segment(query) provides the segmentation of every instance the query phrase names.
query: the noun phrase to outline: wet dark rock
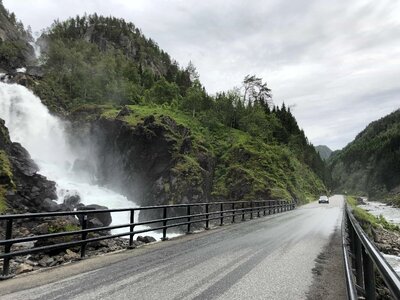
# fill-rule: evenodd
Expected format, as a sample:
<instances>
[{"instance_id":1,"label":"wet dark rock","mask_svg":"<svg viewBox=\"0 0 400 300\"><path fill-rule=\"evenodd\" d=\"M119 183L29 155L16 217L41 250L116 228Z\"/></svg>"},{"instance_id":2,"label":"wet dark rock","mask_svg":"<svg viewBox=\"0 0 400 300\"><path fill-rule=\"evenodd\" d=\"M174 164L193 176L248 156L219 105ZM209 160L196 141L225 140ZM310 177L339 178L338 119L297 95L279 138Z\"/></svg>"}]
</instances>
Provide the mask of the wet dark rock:
<instances>
[{"instance_id":1,"label":"wet dark rock","mask_svg":"<svg viewBox=\"0 0 400 300\"><path fill-rule=\"evenodd\" d=\"M156 239L154 237L148 236L138 236L137 239L137 241L141 242L146 243L156 242Z\"/></svg>"},{"instance_id":2,"label":"wet dark rock","mask_svg":"<svg viewBox=\"0 0 400 300\"><path fill-rule=\"evenodd\" d=\"M65 206L67 210L73 210L78 207L79 202L80 204L81 199L79 195L77 194L73 195L70 195L65 197L63 203Z\"/></svg>"},{"instance_id":3,"label":"wet dark rock","mask_svg":"<svg viewBox=\"0 0 400 300\"><path fill-rule=\"evenodd\" d=\"M62 209L63 208L54 201L48 198L45 198L41 203L40 209L45 212L52 212L61 211Z\"/></svg>"},{"instance_id":4,"label":"wet dark rock","mask_svg":"<svg viewBox=\"0 0 400 300\"><path fill-rule=\"evenodd\" d=\"M111 213L109 212L102 212L100 213L89 213L88 216L88 228L105 227L110 225L112 221ZM94 204L90 204L92 205L88 205L84 206L82 205L78 207L79 212L80 211L89 210L104 210L108 209L107 207ZM82 214L78 215L80 222L82 225L83 219L83 218Z\"/></svg>"},{"instance_id":5,"label":"wet dark rock","mask_svg":"<svg viewBox=\"0 0 400 300\"><path fill-rule=\"evenodd\" d=\"M184 154L189 153L192 149L192 141L190 137L186 137L182 142L179 153Z\"/></svg>"},{"instance_id":6,"label":"wet dark rock","mask_svg":"<svg viewBox=\"0 0 400 300\"><path fill-rule=\"evenodd\" d=\"M37 173L39 169L36 163L31 159L30 155L26 149L21 146L21 144L17 143L12 143L11 151L11 155L13 159L13 163L16 169L17 168L23 175L28 176L32 176L36 174Z\"/></svg>"},{"instance_id":7,"label":"wet dark rock","mask_svg":"<svg viewBox=\"0 0 400 300\"><path fill-rule=\"evenodd\" d=\"M155 122L155 117L152 115L145 117L144 121L144 125L148 125Z\"/></svg>"},{"instance_id":8,"label":"wet dark rock","mask_svg":"<svg viewBox=\"0 0 400 300\"><path fill-rule=\"evenodd\" d=\"M8 177L8 183L2 182L2 184L6 184L6 199L9 210L18 213L30 212L53 211L59 210L58 205L50 201L57 199L55 182L49 180L45 177L37 173L38 167L29 154L19 143L12 143L8 134L8 130L5 126L4 121L0 119L0 150L4 151L10 163L12 171L12 183Z\"/></svg>"},{"instance_id":9,"label":"wet dark rock","mask_svg":"<svg viewBox=\"0 0 400 300\"><path fill-rule=\"evenodd\" d=\"M117 116L117 118L118 118L130 115L132 112L132 111L129 107L125 106L120 110L120 111Z\"/></svg>"},{"instance_id":10,"label":"wet dark rock","mask_svg":"<svg viewBox=\"0 0 400 300\"><path fill-rule=\"evenodd\" d=\"M358 205L364 205L367 203L363 200L365 199L361 197L357 197L356 200Z\"/></svg>"},{"instance_id":11,"label":"wet dark rock","mask_svg":"<svg viewBox=\"0 0 400 300\"><path fill-rule=\"evenodd\" d=\"M28 66L26 72L26 74L32 76L32 77L41 78L43 77L45 73L42 67L38 66Z\"/></svg>"}]
</instances>

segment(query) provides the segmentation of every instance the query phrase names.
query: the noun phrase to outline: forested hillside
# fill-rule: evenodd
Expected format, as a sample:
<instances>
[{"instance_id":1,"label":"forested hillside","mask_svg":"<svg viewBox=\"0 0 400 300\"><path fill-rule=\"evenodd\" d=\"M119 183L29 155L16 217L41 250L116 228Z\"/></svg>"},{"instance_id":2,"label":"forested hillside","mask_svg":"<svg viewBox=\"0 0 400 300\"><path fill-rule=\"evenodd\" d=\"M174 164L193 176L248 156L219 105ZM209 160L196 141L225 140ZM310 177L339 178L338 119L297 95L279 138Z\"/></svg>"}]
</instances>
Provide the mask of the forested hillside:
<instances>
[{"instance_id":1,"label":"forested hillside","mask_svg":"<svg viewBox=\"0 0 400 300\"><path fill-rule=\"evenodd\" d=\"M330 162L330 167L332 171L333 182L335 189L355 193L362 193L368 195L371 199L392 201L399 200L400 186L400 109L367 126L362 132L358 134L354 141L347 145L344 149L334 156Z\"/></svg>"},{"instance_id":2,"label":"forested hillside","mask_svg":"<svg viewBox=\"0 0 400 300\"><path fill-rule=\"evenodd\" d=\"M148 146L152 143L164 145L169 162L164 164L165 170L153 173L154 166L142 166L151 173L143 174L127 164L135 158L129 157L118 159L125 162L119 168L130 170L127 178L134 173L146 179L146 183L150 188L144 192L160 199L158 203L228 199L296 198L304 203L327 191L322 181L328 177L324 163L297 123L289 108L284 105L278 107L273 104L271 91L264 80L254 75L247 75L237 88L211 96L206 91L193 64L181 67L151 39L146 38L136 26L121 19L94 15L72 18L62 22L57 21L37 40L42 49L41 68L44 76L28 78L24 83L36 93L52 112L77 124L89 124L106 136L115 139L107 141L117 148L109 149L107 145L101 145L102 149L122 156L137 151L126 149L128 144L135 148L134 139L140 140L143 151L149 151ZM111 168L119 164L105 154L103 158ZM99 177L109 181L106 168ZM118 136L123 129L125 137Z\"/></svg>"},{"instance_id":3,"label":"forested hillside","mask_svg":"<svg viewBox=\"0 0 400 300\"><path fill-rule=\"evenodd\" d=\"M0 74L2 69L9 72L15 69L26 65L32 62L34 59L33 49L29 42L33 40L30 31L25 29L22 23L17 20L15 14L5 9L1 0L0 1Z\"/></svg>"}]
</instances>

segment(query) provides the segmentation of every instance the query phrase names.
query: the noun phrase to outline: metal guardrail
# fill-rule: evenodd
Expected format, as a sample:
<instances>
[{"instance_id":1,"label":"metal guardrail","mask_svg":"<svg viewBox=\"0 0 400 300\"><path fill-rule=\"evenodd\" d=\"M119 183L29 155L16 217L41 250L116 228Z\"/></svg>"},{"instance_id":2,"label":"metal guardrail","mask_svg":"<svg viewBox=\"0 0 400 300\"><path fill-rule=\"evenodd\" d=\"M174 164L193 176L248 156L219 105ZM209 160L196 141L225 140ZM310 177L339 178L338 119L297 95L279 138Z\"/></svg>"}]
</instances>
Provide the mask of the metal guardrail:
<instances>
[{"instance_id":1,"label":"metal guardrail","mask_svg":"<svg viewBox=\"0 0 400 300\"><path fill-rule=\"evenodd\" d=\"M371 240L368 237L359 224L346 204L344 214L342 230L343 248L348 297L350 299L364 299L371 300L377 298L375 276L377 271L381 276L393 299L400 299L400 278L393 269L387 262ZM347 233L345 229L347 226Z\"/></svg>"},{"instance_id":2,"label":"metal guardrail","mask_svg":"<svg viewBox=\"0 0 400 300\"><path fill-rule=\"evenodd\" d=\"M5 222L5 239L0 241L0 246L4 246L4 252L0 252L0 259L3 259L3 270L0 276L0 280L12 277L9 273L10 269L10 260L14 257L29 254L58 249L60 250L80 246L80 252L81 258L85 258L88 243L125 236L129 236L129 249L134 247L133 239L134 235L147 232L162 230L162 240L167 240L167 228L187 226L186 233L191 233L191 225L195 223L200 223L204 222L206 230L210 228L210 221L218 221L220 226L224 225L224 221L229 217L232 223L236 223L236 217L240 217L241 221L245 221L247 217L252 220L255 214L259 217L286 211L294 209L295 205L295 201L275 200L264 200L262 201L238 201L184 204L157 206L150 206L134 208L118 209L90 210L71 211L67 212L35 213L7 215L0 215L0 222ZM80 230L53 233L22 237L13 238L13 224L15 220L24 219L32 219L52 217L61 217L63 216L74 216L80 219L81 226ZM88 216L92 217L98 214L113 212L130 212L130 222L126 224L93 228L88 228ZM50 239L68 236L80 236L80 239L72 241L21 250L12 251L12 246L18 243ZM163 218L146 221L135 222L135 211L157 210L162 213ZM87 234L97 232L108 232L113 229L119 229L126 227L128 231L116 234L110 234L90 238ZM181 215L169 216L172 208L179 208L186 209L186 215ZM156 225L148 229L134 230L137 225ZM197 209L201 213L194 213L193 207ZM185 220L173 223L170 222L180 220Z\"/></svg>"}]
</instances>

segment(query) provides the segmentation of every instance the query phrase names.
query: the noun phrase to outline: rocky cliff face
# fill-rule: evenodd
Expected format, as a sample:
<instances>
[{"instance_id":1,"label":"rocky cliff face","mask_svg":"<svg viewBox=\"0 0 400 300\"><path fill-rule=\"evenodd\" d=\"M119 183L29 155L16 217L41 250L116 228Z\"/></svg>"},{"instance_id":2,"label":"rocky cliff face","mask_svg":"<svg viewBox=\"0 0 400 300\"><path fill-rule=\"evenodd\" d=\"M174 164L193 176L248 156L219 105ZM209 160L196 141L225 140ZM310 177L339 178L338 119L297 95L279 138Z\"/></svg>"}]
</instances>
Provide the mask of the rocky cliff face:
<instances>
[{"instance_id":1,"label":"rocky cliff face","mask_svg":"<svg viewBox=\"0 0 400 300\"><path fill-rule=\"evenodd\" d=\"M206 202L210 199L214 162L213 157L207 152L195 148L192 144L191 131L187 128L178 124L168 116L155 117L151 115L145 118L135 126L131 126L118 117L114 119L100 118L93 122L91 126L91 135L95 137L97 153L97 177L101 184L111 186L131 199L141 206L150 205L161 205L183 203ZM127 108L119 114L132 114Z\"/></svg>"},{"instance_id":2,"label":"rocky cliff face","mask_svg":"<svg viewBox=\"0 0 400 300\"><path fill-rule=\"evenodd\" d=\"M39 168L30 157L29 153L18 143L11 143L7 129L4 125L4 121L0 119L0 153L1 157L0 176L0 200L3 204L3 212L11 212L18 213L29 212L52 211L58 206L53 200L57 199L55 183L46 179L47 178L37 173Z\"/></svg>"},{"instance_id":3,"label":"rocky cliff face","mask_svg":"<svg viewBox=\"0 0 400 300\"><path fill-rule=\"evenodd\" d=\"M221 130L220 135L212 133L201 127L199 123L186 115L158 107L147 107L131 105L118 109L96 106L82 107L71 115L73 135L80 132L80 141L77 146L84 141L93 145L88 156L82 155L82 167L92 170L99 184L115 190L142 206L206 202L224 200L289 199L295 198L302 202L312 199L318 194L323 193L325 189L319 178L294 157L288 149L274 145L268 145L236 131ZM161 211L150 217L160 217Z\"/></svg>"},{"instance_id":4,"label":"rocky cliff face","mask_svg":"<svg viewBox=\"0 0 400 300\"><path fill-rule=\"evenodd\" d=\"M8 73L12 72L17 68L31 64L35 60L34 49L29 43L29 40L33 38L24 30L23 25L15 20L15 15L9 13L0 2L0 74L2 69Z\"/></svg>"}]
</instances>

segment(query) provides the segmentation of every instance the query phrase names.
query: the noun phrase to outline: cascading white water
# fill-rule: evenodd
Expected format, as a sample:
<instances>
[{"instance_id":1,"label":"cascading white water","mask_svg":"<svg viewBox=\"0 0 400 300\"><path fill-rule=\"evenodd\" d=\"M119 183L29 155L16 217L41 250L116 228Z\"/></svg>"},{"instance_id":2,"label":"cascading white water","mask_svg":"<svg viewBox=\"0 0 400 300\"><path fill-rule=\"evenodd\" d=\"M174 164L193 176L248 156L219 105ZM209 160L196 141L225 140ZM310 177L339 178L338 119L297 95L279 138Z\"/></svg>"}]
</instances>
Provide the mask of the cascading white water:
<instances>
[{"instance_id":1,"label":"cascading white water","mask_svg":"<svg viewBox=\"0 0 400 300\"><path fill-rule=\"evenodd\" d=\"M40 57L41 53L41 47L35 42L30 42L29 44L33 47L35 56L37 60Z\"/></svg>"},{"instance_id":2,"label":"cascading white water","mask_svg":"<svg viewBox=\"0 0 400 300\"><path fill-rule=\"evenodd\" d=\"M71 167L79 157L69 145L65 130L65 122L50 114L48 110L34 94L26 88L20 85L0 82L0 118L4 119L10 133L10 137L13 142L18 142L27 149L33 159L39 167L41 174L56 182L57 186L58 202L62 203L65 195L78 193L84 205L93 204L103 205L112 208L132 208L137 206L134 202L130 201L124 196L104 187L93 184L88 177ZM112 225L116 225L129 223L129 212L118 212L112 214ZM127 228L113 230L113 233L126 232ZM159 239L161 234L154 233L148 234ZM145 229L145 226L136 226L137 230Z\"/></svg>"}]
</instances>

